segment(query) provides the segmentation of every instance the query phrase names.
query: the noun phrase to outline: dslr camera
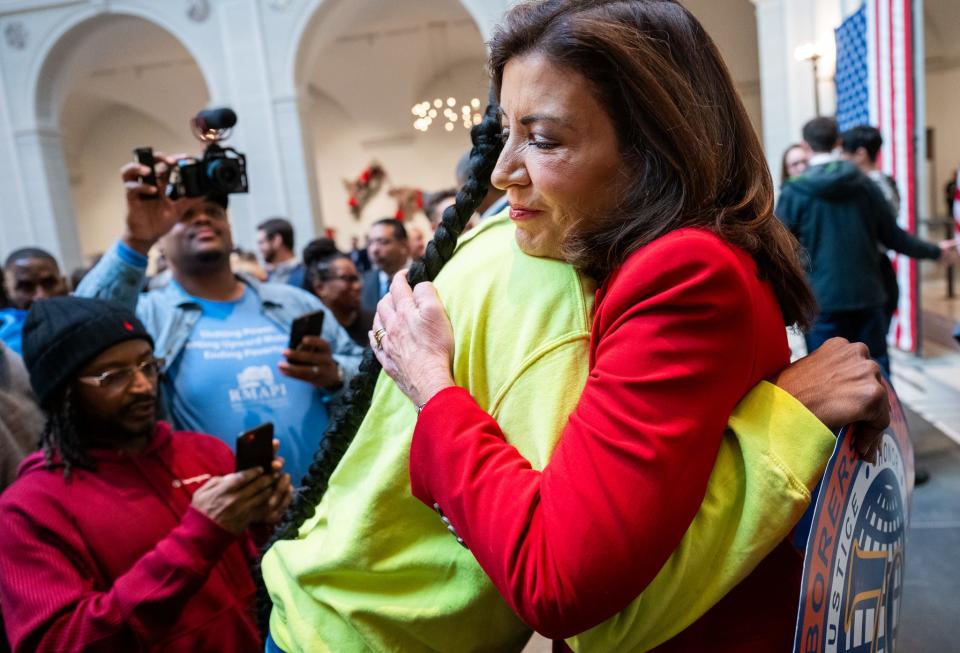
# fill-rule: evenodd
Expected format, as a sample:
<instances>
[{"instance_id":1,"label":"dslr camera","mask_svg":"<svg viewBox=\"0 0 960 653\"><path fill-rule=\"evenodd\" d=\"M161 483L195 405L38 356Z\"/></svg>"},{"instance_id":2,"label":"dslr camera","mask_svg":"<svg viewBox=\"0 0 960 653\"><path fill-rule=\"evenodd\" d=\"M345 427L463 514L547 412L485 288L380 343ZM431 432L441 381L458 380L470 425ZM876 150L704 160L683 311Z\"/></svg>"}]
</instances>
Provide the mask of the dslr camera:
<instances>
[{"instance_id":1,"label":"dslr camera","mask_svg":"<svg viewBox=\"0 0 960 653\"><path fill-rule=\"evenodd\" d=\"M191 157L179 160L171 172L165 195L173 199L249 192L245 155L230 147L221 146L221 142L227 139L237 120L236 112L228 108L216 108L201 111L191 119L191 128L195 137L206 145L201 159ZM135 155L138 162L154 169L154 160L152 148L136 148ZM142 180L149 184L156 184L156 174L152 172Z\"/></svg>"}]
</instances>

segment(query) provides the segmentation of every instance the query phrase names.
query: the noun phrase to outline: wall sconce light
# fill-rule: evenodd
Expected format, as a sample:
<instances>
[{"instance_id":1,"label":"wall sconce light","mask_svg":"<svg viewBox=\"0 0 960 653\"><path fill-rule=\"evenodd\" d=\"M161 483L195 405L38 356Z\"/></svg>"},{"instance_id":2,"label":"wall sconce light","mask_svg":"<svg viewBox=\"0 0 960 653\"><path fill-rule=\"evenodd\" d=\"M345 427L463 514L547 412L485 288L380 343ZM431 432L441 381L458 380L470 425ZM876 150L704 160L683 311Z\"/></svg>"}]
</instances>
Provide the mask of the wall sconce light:
<instances>
[{"instance_id":1,"label":"wall sconce light","mask_svg":"<svg viewBox=\"0 0 960 653\"><path fill-rule=\"evenodd\" d=\"M794 52L794 56L797 61L811 61L813 69L813 85L815 108L815 115L819 118L821 114L820 107L819 80L819 62L822 56L822 52L817 44L812 42L803 44L797 47Z\"/></svg>"}]
</instances>

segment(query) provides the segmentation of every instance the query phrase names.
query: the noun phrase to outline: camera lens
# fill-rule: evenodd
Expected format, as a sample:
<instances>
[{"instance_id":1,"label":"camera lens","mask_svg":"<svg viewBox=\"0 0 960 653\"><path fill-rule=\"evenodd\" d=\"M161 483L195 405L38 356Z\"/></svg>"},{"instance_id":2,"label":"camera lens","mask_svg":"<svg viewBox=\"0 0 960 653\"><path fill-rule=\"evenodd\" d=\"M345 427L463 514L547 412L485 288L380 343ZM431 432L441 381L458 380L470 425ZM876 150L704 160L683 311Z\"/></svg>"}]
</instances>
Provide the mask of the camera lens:
<instances>
[{"instance_id":1,"label":"camera lens","mask_svg":"<svg viewBox=\"0 0 960 653\"><path fill-rule=\"evenodd\" d=\"M207 176L213 187L221 192L228 193L233 191L236 187L240 179L240 171L237 162L227 158L222 158L210 162L207 167Z\"/></svg>"}]
</instances>

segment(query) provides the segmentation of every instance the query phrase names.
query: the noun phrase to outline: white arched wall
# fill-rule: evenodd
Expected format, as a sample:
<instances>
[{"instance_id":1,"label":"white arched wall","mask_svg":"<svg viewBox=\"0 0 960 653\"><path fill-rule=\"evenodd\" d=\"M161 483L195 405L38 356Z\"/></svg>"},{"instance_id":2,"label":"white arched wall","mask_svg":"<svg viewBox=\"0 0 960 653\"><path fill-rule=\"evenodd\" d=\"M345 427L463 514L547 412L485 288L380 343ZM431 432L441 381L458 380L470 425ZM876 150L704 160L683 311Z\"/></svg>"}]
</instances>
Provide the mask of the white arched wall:
<instances>
[{"instance_id":1,"label":"white arched wall","mask_svg":"<svg viewBox=\"0 0 960 653\"><path fill-rule=\"evenodd\" d=\"M276 90L279 95L294 96L306 91L302 81L304 77L304 68L314 57L315 51L311 50L311 42L322 25L325 30L334 33L341 27L335 23L323 25L338 3L347 3L351 0L307 0L297 4L296 11L290 13L290 23L293 27L289 44L273 62L272 72L278 83ZM450 0L459 3L473 19L484 43L490 39L496 26L505 12L517 0Z\"/></svg>"},{"instance_id":2,"label":"white arched wall","mask_svg":"<svg viewBox=\"0 0 960 653\"><path fill-rule=\"evenodd\" d=\"M40 47L39 57L27 75L30 84L23 100L31 102L24 113L35 116L38 125L49 127L55 126L65 96L72 81L82 69L85 61L75 56L79 48L83 47L97 29L106 24L129 17L139 19L171 35L189 54L200 70L205 83L209 88L218 75L204 69L213 66L203 64L204 54L190 46L190 41L184 39L184 34L166 21L161 11L148 11L134 3L127 4L118 2L107 7L103 6L85 7L59 21ZM119 59L118 64L123 65L123 60Z\"/></svg>"},{"instance_id":3,"label":"white arched wall","mask_svg":"<svg viewBox=\"0 0 960 653\"><path fill-rule=\"evenodd\" d=\"M104 4L80 4L55 8L32 15L26 48L6 50L1 58L5 121L0 123L9 138L8 142L0 142L15 173L0 179L0 192L7 198L3 234L0 243L5 250L24 244L37 244L51 250L67 269L82 264L82 249L70 192L70 174L63 155L64 144L59 122L62 107L71 82L82 62L74 57L78 47L100 26L119 17L131 16L145 20L165 30L176 21L167 20L171 3L115 2L108 6Z\"/></svg>"},{"instance_id":4,"label":"white arched wall","mask_svg":"<svg viewBox=\"0 0 960 653\"><path fill-rule=\"evenodd\" d=\"M87 22L85 38L73 40L66 55L66 64L49 76L56 81L50 99L43 105L58 112L57 124L61 135L81 253L87 258L104 251L115 241L122 227L123 197L118 177L119 168L132 159L132 149L141 146L152 146L156 151L198 153L202 145L190 135L189 118L198 109L207 105L209 98L202 73L189 53L173 36L153 23L139 18L113 15ZM129 52L127 57L118 59L113 52Z\"/></svg>"},{"instance_id":5,"label":"white arched wall","mask_svg":"<svg viewBox=\"0 0 960 653\"><path fill-rule=\"evenodd\" d=\"M40 3L11 10L0 4L0 19L8 36L0 46L0 154L8 165L0 166L0 197L4 197L0 252L28 244L47 246L69 268L81 263L81 252L70 199L69 174L60 154L63 146L57 118L57 100L62 98L59 70L69 77L69 53L75 41L82 42L90 26L115 16L134 16L148 21L171 34L187 50L202 72L212 105L232 105L240 119L229 144L247 154L252 193L232 197L230 212L237 243L249 248L255 244L255 223L271 215L288 215L305 233L312 234L320 224L315 186L300 127L299 105L285 80L292 78L292 71L278 72L291 36L297 30L299 3L265 3L260 0L219 0L203 3L145 0L78 0L68 3ZM6 27L19 29L24 38L10 39ZM186 151L199 151L198 143ZM190 114L202 107L188 107ZM179 121L170 129L181 130Z\"/></svg>"},{"instance_id":6,"label":"white arched wall","mask_svg":"<svg viewBox=\"0 0 960 653\"><path fill-rule=\"evenodd\" d=\"M434 191L455 186L454 170L459 157L470 148L468 131L460 127L450 134L437 125L424 134L413 129L410 107L423 99L454 96L462 102L475 97L485 102L489 80L484 68L486 53L483 35L464 2L449 0L431 5L434 28L412 5L403 5L409 14L400 23L381 15L370 21L365 15L372 3L338 0L313 3L315 12L304 24L300 46L293 59L293 84L300 99L303 132L309 139L324 226L334 230L339 247L348 247L353 236L364 237L371 221L394 214L397 202L386 193L390 187L411 187ZM373 159L381 163L389 176L380 193L366 206L359 221L350 214L343 180L355 178ZM407 41L400 33L415 26L421 30ZM423 47L423 41L441 41L445 38L449 46ZM374 30L383 35L367 39L359 37ZM439 34L436 25L442 22L449 33ZM403 52L402 64L395 53ZM415 221L426 224L422 216Z\"/></svg>"}]
</instances>

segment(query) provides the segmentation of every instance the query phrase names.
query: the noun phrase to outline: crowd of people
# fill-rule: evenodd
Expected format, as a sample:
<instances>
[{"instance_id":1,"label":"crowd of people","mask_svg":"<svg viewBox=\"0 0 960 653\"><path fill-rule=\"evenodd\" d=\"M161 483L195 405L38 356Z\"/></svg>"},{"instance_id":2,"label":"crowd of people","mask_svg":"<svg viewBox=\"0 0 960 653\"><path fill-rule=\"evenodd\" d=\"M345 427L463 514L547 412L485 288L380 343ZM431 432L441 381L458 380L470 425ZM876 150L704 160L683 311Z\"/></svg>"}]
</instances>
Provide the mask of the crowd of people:
<instances>
[{"instance_id":1,"label":"crowd of people","mask_svg":"<svg viewBox=\"0 0 960 653\"><path fill-rule=\"evenodd\" d=\"M884 140L879 130L869 125L856 126L840 134L832 117L814 118L803 127L803 143L790 146L783 154L781 194L776 209L777 215L797 238L809 257L808 275L819 309L813 326L805 335L808 351L813 351L831 337L839 336L868 345L871 355L889 377L890 372L887 339L899 299L898 281L888 251L919 259L935 260L947 266L960 262L958 242L952 239L933 244L917 238L899 226L900 198L895 180L881 171L876 163Z\"/></svg>"},{"instance_id":2,"label":"crowd of people","mask_svg":"<svg viewBox=\"0 0 960 653\"><path fill-rule=\"evenodd\" d=\"M833 120L817 117L785 155L778 205L760 145L719 54L695 17L676 2L541 0L510 9L491 44L493 99L456 170L457 188L430 194L423 208L434 234L395 218L377 219L347 253L323 237L298 250L290 221L273 216L256 225L257 258L235 248L226 195L170 199L162 190L177 161L158 153L154 185L145 166L131 162L120 171L127 212L112 247L69 283L53 255L37 247L18 249L5 259L0 334L0 645L15 651L309 651L520 650L534 630L554 639L557 651L786 651L792 644L802 558L789 535L810 502L842 425L858 423L856 448L871 460L890 415L881 373L890 373L885 339L896 304L896 283L886 250L949 263L958 260L956 243L927 244L897 227L897 187L875 167L882 135L865 125L839 135ZM236 438L270 422L275 437L271 464L237 469ZM790 365L786 326L803 326L810 354ZM298 317L322 313L322 328L291 342ZM162 261L148 278L151 251Z\"/></svg>"}]
</instances>

